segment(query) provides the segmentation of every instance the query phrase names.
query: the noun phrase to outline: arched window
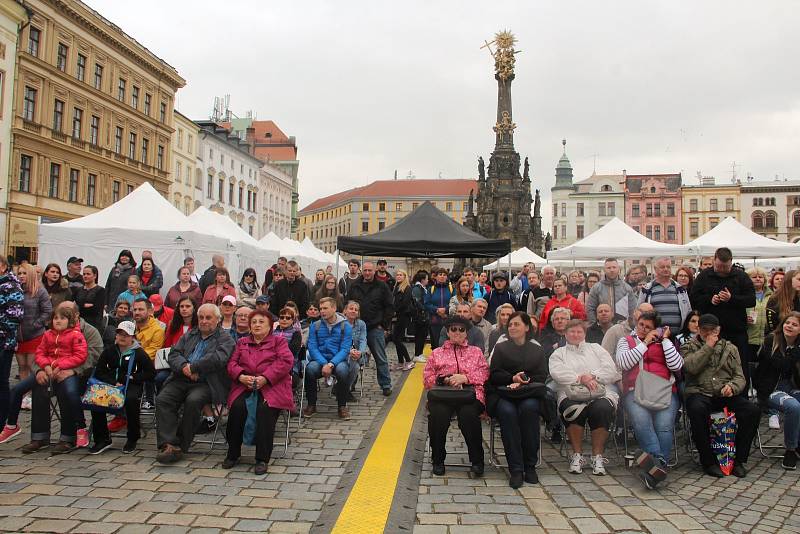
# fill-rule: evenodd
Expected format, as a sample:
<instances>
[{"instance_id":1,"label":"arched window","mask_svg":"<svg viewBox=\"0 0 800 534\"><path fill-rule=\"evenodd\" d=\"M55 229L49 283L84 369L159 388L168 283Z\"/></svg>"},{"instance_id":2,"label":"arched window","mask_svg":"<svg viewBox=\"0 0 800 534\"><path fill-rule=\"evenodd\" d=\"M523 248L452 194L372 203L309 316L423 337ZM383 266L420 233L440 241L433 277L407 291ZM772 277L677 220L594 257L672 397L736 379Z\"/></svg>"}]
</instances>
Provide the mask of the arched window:
<instances>
[{"instance_id":1,"label":"arched window","mask_svg":"<svg viewBox=\"0 0 800 534\"><path fill-rule=\"evenodd\" d=\"M792 217L792 226L796 228L800 228L800 210L797 210L793 212Z\"/></svg>"},{"instance_id":2,"label":"arched window","mask_svg":"<svg viewBox=\"0 0 800 534\"><path fill-rule=\"evenodd\" d=\"M766 212L765 216L764 223L767 228L776 228L777 213L771 210Z\"/></svg>"},{"instance_id":3,"label":"arched window","mask_svg":"<svg viewBox=\"0 0 800 534\"><path fill-rule=\"evenodd\" d=\"M656 188L653 186L651 186L650 191L650 193L656 193Z\"/></svg>"},{"instance_id":4,"label":"arched window","mask_svg":"<svg viewBox=\"0 0 800 534\"><path fill-rule=\"evenodd\" d=\"M764 217L763 212L757 211L752 214L752 229L760 229L764 227Z\"/></svg>"},{"instance_id":5,"label":"arched window","mask_svg":"<svg viewBox=\"0 0 800 534\"><path fill-rule=\"evenodd\" d=\"M605 192L609 192L612 190L610 185L606 184L601 187L601 191Z\"/></svg>"}]
</instances>

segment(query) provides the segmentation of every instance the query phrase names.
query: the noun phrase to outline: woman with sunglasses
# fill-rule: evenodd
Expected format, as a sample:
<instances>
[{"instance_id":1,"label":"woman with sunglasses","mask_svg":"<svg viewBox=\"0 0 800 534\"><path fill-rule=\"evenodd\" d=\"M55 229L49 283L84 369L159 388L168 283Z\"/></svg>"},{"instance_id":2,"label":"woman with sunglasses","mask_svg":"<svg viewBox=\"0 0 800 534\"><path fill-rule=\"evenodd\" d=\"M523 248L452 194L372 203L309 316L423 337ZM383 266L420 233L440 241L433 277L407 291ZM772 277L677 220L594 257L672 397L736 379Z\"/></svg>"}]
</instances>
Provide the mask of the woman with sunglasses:
<instances>
[{"instance_id":1,"label":"woman with sunglasses","mask_svg":"<svg viewBox=\"0 0 800 534\"><path fill-rule=\"evenodd\" d=\"M294 357L294 363L292 369L292 382L295 387L300 384L300 377L302 373L302 368L300 362L302 345L303 341L302 336L302 331L297 320L298 312L292 307L286 306L279 311L278 320L274 327L274 334L285 339Z\"/></svg>"},{"instance_id":2,"label":"woman with sunglasses","mask_svg":"<svg viewBox=\"0 0 800 534\"><path fill-rule=\"evenodd\" d=\"M244 305L255 309L255 300L260 294L260 287L257 281L255 269L251 268L246 268L238 285L237 290L237 300L239 305Z\"/></svg>"},{"instance_id":3,"label":"woman with sunglasses","mask_svg":"<svg viewBox=\"0 0 800 534\"><path fill-rule=\"evenodd\" d=\"M538 484L536 465L538 460L541 405L542 399L532 395L545 392L543 387L538 393L532 390L525 392L525 386L534 382L544 384L548 374L547 360L541 346L533 339L535 329L529 316L523 312L514 312L509 319L506 337L495 345L490 364L490 375L487 391L487 411L499 421L502 439L508 462L510 475L509 484L514 489L521 487L524 481L530 484Z\"/></svg>"},{"instance_id":4,"label":"woman with sunglasses","mask_svg":"<svg viewBox=\"0 0 800 534\"><path fill-rule=\"evenodd\" d=\"M440 476L445 474L445 444L451 417L456 413L459 427L466 443L472 472L475 476L482 476L484 469L484 455L480 417L485 409L484 385L489 375L488 367L481 348L467 345L467 330L473 326L468 319L456 316L447 319L444 326L447 333L447 341L432 352L426 363L424 371L424 387L429 390L437 386L446 386L458 389L468 389L474 391L474 399L465 403L457 403L435 400L428 400L428 429L432 454L433 474Z\"/></svg>"}]
</instances>

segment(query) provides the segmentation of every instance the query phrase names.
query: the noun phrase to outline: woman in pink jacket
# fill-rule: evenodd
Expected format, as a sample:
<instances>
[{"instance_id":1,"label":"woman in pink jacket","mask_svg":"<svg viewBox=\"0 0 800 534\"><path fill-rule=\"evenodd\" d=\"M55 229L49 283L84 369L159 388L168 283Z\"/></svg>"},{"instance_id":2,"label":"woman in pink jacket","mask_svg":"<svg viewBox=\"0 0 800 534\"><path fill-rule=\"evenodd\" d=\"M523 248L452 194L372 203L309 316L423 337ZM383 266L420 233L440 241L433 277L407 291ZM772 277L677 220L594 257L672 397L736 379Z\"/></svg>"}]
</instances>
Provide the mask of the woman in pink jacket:
<instances>
[{"instance_id":1,"label":"woman in pink jacket","mask_svg":"<svg viewBox=\"0 0 800 534\"><path fill-rule=\"evenodd\" d=\"M458 424L467 445L472 472L476 476L482 476L484 469L484 457L480 416L485 410L485 398L484 385L489 375L488 365L481 349L467 344L467 330L472 327L471 321L457 316L448 318L444 326L447 332L447 340L442 347L435 349L427 360L424 371L424 387L429 390L437 386L444 386L462 389L473 389L475 398L472 402L461 404L428 400L428 428L432 454L433 474L441 476L445 473L444 461L446 456L445 443L452 415L457 414Z\"/></svg>"},{"instance_id":2,"label":"woman in pink jacket","mask_svg":"<svg viewBox=\"0 0 800 534\"><path fill-rule=\"evenodd\" d=\"M57 397L61 414L61 436L53 452L59 454L71 452L76 446L85 448L88 444L88 433L83 422L83 428L76 427L83 418L76 415L82 410L79 392L79 377L76 369L86 361L88 352L87 343L78 323L79 319L74 307L61 307L55 311L52 320L52 328L46 331L36 351L35 360L35 372L36 384L33 389L32 402L31 442L20 449L25 455L50 446L50 387L54 390Z\"/></svg>"},{"instance_id":3,"label":"woman in pink jacket","mask_svg":"<svg viewBox=\"0 0 800 534\"><path fill-rule=\"evenodd\" d=\"M251 394L255 394L256 412L255 439L256 453L255 475L265 475L272 451L275 426L281 410L293 411L295 406L292 395L290 371L294 362L293 355L285 339L272 333L272 318L267 314L255 310L249 317L250 335L239 340L227 365L227 371L233 382L228 398L229 414L227 429L228 453L222 464L222 468L229 469L238 464L248 416L247 400Z\"/></svg>"}]
</instances>

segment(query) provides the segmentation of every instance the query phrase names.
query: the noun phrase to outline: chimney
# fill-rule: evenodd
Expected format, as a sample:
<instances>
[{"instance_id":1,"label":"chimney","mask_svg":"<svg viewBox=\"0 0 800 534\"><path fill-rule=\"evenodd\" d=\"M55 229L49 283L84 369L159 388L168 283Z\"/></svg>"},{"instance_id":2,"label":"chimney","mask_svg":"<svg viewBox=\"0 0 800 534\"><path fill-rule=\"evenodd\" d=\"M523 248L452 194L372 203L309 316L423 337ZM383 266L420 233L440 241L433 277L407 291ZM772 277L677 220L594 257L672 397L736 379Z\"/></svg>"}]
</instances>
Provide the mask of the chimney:
<instances>
[{"instance_id":1,"label":"chimney","mask_svg":"<svg viewBox=\"0 0 800 534\"><path fill-rule=\"evenodd\" d=\"M251 126L246 128L246 141L249 147L250 154L254 156L255 154L255 128Z\"/></svg>"}]
</instances>

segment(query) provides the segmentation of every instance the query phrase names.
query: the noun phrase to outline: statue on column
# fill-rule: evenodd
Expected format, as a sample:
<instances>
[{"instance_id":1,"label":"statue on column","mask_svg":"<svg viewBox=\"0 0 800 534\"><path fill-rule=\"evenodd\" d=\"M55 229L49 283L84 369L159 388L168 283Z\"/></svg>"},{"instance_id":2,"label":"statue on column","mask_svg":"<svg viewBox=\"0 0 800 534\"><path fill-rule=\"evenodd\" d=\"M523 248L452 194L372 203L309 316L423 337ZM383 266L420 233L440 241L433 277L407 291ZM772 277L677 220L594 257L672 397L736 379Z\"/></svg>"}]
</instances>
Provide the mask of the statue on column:
<instances>
[{"instance_id":1,"label":"statue on column","mask_svg":"<svg viewBox=\"0 0 800 534\"><path fill-rule=\"evenodd\" d=\"M481 181L485 180L485 165L482 156L479 156L478 161L478 168L479 180L482 180Z\"/></svg>"},{"instance_id":2,"label":"statue on column","mask_svg":"<svg viewBox=\"0 0 800 534\"><path fill-rule=\"evenodd\" d=\"M524 161L524 165L523 176L524 180L529 181L529 169L530 167L528 158L527 155Z\"/></svg>"}]
</instances>

